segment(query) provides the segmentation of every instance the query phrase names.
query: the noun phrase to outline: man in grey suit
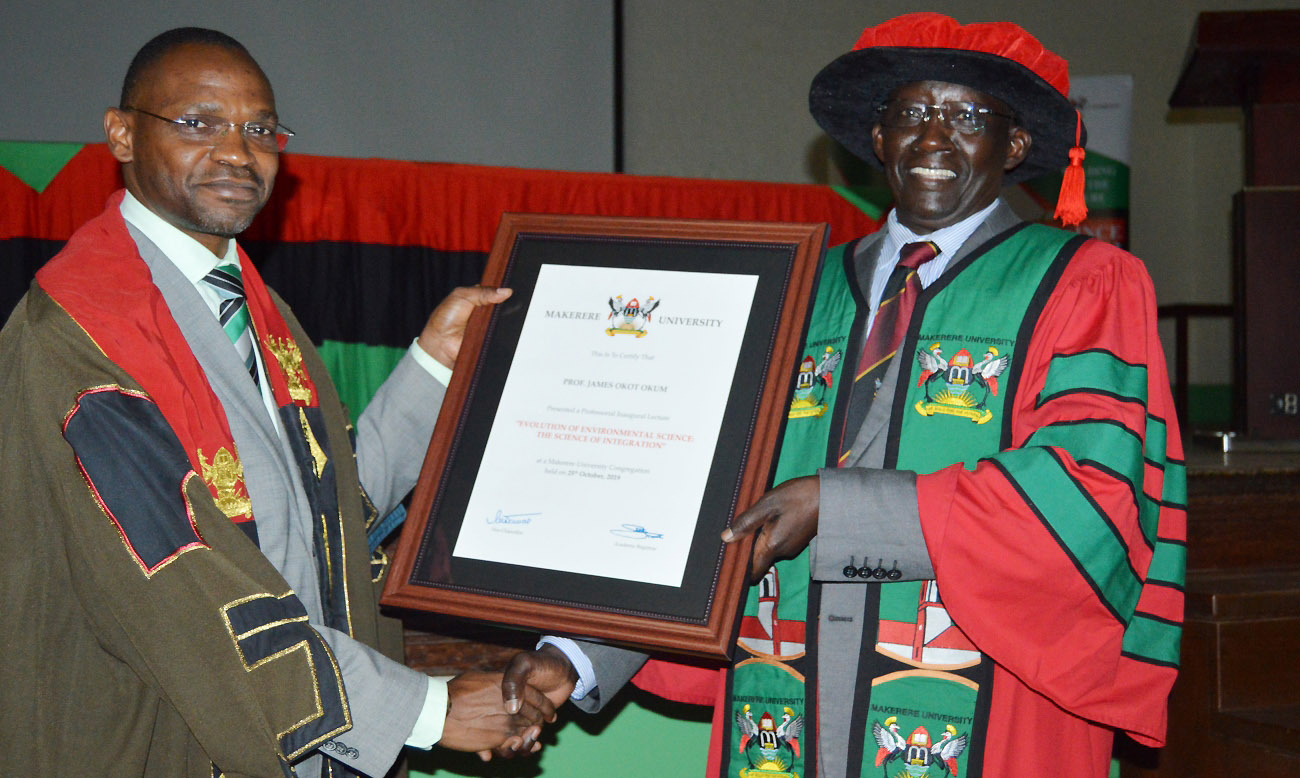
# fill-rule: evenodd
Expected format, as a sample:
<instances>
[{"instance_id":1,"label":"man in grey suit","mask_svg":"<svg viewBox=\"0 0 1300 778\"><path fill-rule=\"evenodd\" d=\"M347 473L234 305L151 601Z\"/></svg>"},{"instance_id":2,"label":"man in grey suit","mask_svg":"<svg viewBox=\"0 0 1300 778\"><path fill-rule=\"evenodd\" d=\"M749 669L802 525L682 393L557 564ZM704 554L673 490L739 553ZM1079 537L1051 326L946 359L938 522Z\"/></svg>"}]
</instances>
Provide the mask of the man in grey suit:
<instances>
[{"instance_id":1,"label":"man in grey suit","mask_svg":"<svg viewBox=\"0 0 1300 778\"><path fill-rule=\"evenodd\" d=\"M854 49L829 64L813 81L809 106L820 125L851 152L883 169L895 202L882 231L829 251L815 295L803 354L825 358L824 392L794 395L772 490L737 517L723 539L753 538L751 574L755 585L745 609L710 759L709 776L1005 775L1035 773L1098 778L1108 771L1114 730L1150 746L1163 742L1166 697L1176 671L1181 603L1184 473L1149 279L1138 260L1114 246L1020 219L1000 199L1001 186L1071 165L1058 214L1080 221L1083 122L1069 102L1067 64L1019 27L1007 23L961 25L940 14L920 12L866 29ZM576 687L579 706L597 709L638 668L642 655L551 638L538 651L515 658L506 685L529 679L546 689ZM639 683L671 697L716 698L709 689L684 689L698 674L651 673Z\"/></svg>"},{"instance_id":2,"label":"man in grey suit","mask_svg":"<svg viewBox=\"0 0 1300 778\"><path fill-rule=\"evenodd\" d=\"M365 528L402 498L415 481L470 311L506 299L508 291L462 287L441 304L357 423L355 436L317 353L282 301L266 288L234 241L268 200L289 130L279 123L270 83L241 44L216 31L184 27L161 34L143 47L128 69L120 104L103 117L109 149L122 165L126 188L45 267L0 336L5 402L0 420L0 545L5 555L1 706L10 734L5 762L15 774L158 776L385 775L405 745L477 751L522 747L555 712L547 698L528 688L513 711L506 711L498 674L467 673L449 680L429 678L401 664L400 631L376 612L375 590L385 570L367 552Z\"/></svg>"}]
</instances>

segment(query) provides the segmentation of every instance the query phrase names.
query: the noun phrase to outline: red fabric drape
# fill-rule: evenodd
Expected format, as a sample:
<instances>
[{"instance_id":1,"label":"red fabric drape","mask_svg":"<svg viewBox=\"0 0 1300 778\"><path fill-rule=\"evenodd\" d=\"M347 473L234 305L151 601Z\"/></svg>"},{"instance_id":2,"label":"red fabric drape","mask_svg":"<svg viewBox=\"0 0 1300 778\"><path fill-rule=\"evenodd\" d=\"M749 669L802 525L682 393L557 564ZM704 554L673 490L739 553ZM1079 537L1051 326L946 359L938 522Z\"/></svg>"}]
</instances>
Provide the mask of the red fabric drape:
<instances>
[{"instance_id":1,"label":"red fabric drape","mask_svg":"<svg viewBox=\"0 0 1300 778\"><path fill-rule=\"evenodd\" d=\"M340 158L285 154L271 201L244 236L251 240L307 242L334 241L429 247L446 250L489 251L502 211L523 212L829 223L832 245L876 229L878 223L825 186L564 172L435 163ZM99 213L110 193L122 185L118 166L102 143L82 148L40 194L6 171L0 171L0 239L22 237L65 241L75 229Z\"/></svg>"}]
</instances>

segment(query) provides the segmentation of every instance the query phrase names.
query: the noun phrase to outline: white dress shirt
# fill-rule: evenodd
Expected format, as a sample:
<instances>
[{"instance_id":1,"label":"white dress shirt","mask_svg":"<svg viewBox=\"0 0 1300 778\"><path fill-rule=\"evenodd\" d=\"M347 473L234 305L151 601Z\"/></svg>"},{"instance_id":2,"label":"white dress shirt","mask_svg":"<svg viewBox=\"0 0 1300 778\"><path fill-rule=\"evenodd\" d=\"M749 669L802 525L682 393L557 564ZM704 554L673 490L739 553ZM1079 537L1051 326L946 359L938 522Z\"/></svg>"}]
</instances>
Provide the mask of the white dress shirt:
<instances>
[{"instance_id":1,"label":"white dress shirt","mask_svg":"<svg viewBox=\"0 0 1300 778\"><path fill-rule=\"evenodd\" d=\"M889 213L884 227L885 235L880 244L880 260L874 270L869 298L870 308L865 336L869 333L887 281L900 258L902 248L907 244L920 241L931 241L939 247L940 253L933 259L921 265L917 272L922 288L927 287L941 276L958 249L988 217L1001 201L996 199L989 206L956 223L927 234L917 234L899 222L894 208Z\"/></svg>"}]
</instances>

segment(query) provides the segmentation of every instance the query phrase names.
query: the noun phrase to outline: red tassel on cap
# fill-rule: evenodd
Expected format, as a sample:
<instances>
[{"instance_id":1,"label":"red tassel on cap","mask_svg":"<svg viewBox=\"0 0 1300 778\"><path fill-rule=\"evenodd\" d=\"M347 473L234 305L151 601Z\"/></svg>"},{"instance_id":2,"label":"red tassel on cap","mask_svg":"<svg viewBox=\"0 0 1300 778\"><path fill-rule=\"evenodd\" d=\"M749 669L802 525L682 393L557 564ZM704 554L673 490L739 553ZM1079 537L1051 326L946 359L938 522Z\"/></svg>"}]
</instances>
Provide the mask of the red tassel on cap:
<instances>
[{"instance_id":1,"label":"red tassel on cap","mask_svg":"<svg viewBox=\"0 0 1300 778\"><path fill-rule=\"evenodd\" d=\"M1078 145L1081 138L1081 115L1076 108L1076 145L1069 150L1069 164L1064 173L1054 217L1060 220L1065 227L1075 226L1083 222L1087 215L1087 209L1085 197L1085 174L1082 164L1085 157L1085 150Z\"/></svg>"}]
</instances>

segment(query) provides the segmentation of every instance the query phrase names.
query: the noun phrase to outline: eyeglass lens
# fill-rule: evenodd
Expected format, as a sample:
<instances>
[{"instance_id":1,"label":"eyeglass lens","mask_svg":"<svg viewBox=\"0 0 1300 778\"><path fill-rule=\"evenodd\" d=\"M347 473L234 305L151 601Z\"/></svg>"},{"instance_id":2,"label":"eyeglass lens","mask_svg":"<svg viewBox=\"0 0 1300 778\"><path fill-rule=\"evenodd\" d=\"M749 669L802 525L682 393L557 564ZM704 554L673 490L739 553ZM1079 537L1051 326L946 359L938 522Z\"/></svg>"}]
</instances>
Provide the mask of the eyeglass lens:
<instances>
[{"instance_id":1,"label":"eyeglass lens","mask_svg":"<svg viewBox=\"0 0 1300 778\"><path fill-rule=\"evenodd\" d=\"M282 151L288 142L289 134L282 132L277 124L269 122L249 122L241 124L227 121L219 117L203 115L185 115L177 119L174 123L182 137L188 140L200 143L216 141L231 129L240 131L250 144L268 151Z\"/></svg>"},{"instance_id":2,"label":"eyeglass lens","mask_svg":"<svg viewBox=\"0 0 1300 778\"><path fill-rule=\"evenodd\" d=\"M194 143L215 145L228 130L237 129L250 144L263 150L274 152L284 151L289 138L295 134L286 127L275 122L246 122L241 124L210 115L196 114L187 114L174 119L133 107L124 108L171 124L182 139Z\"/></svg>"},{"instance_id":3,"label":"eyeglass lens","mask_svg":"<svg viewBox=\"0 0 1300 778\"><path fill-rule=\"evenodd\" d=\"M1001 116L987 107L971 102L948 102L936 105L902 101L891 101L884 105L880 116L881 125L893 128L915 128L935 117L947 128L966 134L980 133L985 127L989 116Z\"/></svg>"}]
</instances>

